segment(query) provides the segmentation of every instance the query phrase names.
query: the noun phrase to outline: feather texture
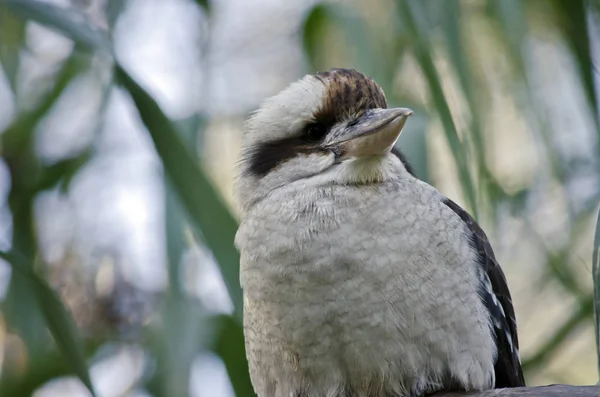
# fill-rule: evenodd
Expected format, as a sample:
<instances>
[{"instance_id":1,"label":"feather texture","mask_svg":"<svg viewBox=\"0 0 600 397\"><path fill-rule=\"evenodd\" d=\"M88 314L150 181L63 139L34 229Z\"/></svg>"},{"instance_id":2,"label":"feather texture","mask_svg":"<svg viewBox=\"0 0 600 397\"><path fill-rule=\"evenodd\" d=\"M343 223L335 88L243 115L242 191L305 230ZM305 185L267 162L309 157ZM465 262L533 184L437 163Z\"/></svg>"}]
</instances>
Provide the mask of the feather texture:
<instances>
[{"instance_id":1,"label":"feather texture","mask_svg":"<svg viewBox=\"0 0 600 397\"><path fill-rule=\"evenodd\" d=\"M515 314L509 289L503 272L495 257L493 250L485 233L473 218L463 209L449 198L443 202L456 213L463 221L470 235L473 248L477 253L477 257L480 268L480 294L491 316L495 334L498 354L495 366L496 388L517 387L526 386L523 374L518 350L519 346Z\"/></svg>"}]
</instances>

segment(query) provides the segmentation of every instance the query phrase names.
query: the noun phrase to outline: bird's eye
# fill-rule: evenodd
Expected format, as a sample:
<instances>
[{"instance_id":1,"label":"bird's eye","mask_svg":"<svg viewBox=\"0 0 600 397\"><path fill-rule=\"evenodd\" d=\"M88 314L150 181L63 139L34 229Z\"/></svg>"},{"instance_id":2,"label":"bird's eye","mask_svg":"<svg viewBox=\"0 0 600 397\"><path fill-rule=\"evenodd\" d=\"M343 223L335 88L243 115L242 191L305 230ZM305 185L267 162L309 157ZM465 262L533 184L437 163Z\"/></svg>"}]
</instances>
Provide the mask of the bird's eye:
<instances>
[{"instance_id":1,"label":"bird's eye","mask_svg":"<svg viewBox=\"0 0 600 397\"><path fill-rule=\"evenodd\" d=\"M347 128L353 127L354 126L358 124L360 120L361 119L357 118L347 123Z\"/></svg>"},{"instance_id":2,"label":"bird's eye","mask_svg":"<svg viewBox=\"0 0 600 397\"><path fill-rule=\"evenodd\" d=\"M308 141L313 142L317 142L323 139L327 133L327 129L325 125L317 123L314 123L307 126L305 130L305 136Z\"/></svg>"}]
</instances>

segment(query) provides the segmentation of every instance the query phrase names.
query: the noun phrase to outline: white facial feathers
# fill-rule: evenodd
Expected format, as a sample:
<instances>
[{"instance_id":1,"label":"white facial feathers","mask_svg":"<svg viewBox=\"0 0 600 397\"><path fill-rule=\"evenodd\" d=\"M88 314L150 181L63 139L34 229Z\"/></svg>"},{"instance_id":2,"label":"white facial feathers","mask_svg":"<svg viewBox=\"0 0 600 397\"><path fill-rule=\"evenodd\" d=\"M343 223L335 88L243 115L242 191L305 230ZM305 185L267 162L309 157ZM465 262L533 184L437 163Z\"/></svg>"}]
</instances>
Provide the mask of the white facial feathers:
<instances>
[{"instance_id":1,"label":"white facial feathers","mask_svg":"<svg viewBox=\"0 0 600 397\"><path fill-rule=\"evenodd\" d=\"M292 84L278 94L264 101L260 107L245 124L245 132L243 138L243 146L247 147L264 142L286 138L301 130L306 125L314 120L314 115L322 105L325 92L325 87L323 83L312 75L308 75Z\"/></svg>"}]
</instances>

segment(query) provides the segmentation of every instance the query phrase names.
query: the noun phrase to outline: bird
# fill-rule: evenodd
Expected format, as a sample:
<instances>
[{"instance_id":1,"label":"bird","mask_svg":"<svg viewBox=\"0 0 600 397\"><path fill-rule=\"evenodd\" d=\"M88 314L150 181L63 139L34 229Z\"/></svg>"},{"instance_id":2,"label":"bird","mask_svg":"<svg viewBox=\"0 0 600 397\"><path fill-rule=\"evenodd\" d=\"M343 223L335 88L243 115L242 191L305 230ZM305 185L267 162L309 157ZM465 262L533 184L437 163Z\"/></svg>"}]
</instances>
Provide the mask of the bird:
<instances>
[{"instance_id":1,"label":"bird","mask_svg":"<svg viewBox=\"0 0 600 397\"><path fill-rule=\"evenodd\" d=\"M476 391L525 385L519 354L515 312L505 276L483 231L471 215L432 186L418 179L405 157L394 145L413 110L406 108L388 108L384 91L373 79L354 69L337 68L306 75L266 101L244 123L234 193L241 217L234 243L240 254L240 281L243 292L243 323L246 353L252 385L258 397L421 397L441 391Z\"/></svg>"}]
</instances>

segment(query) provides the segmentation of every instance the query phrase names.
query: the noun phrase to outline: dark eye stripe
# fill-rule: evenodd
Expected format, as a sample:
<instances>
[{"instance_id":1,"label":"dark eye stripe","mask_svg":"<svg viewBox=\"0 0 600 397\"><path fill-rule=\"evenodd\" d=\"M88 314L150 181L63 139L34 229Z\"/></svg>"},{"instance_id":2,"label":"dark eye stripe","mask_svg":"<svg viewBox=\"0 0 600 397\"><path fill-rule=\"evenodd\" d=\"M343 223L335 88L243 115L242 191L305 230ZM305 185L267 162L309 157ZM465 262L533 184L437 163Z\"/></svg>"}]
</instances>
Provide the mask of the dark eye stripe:
<instances>
[{"instance_id":1,"label":"dark eye stripe","mask_svg":"<svg viewBox=\"0 0 600 397\"><path fill-rule=\"evenodd\" d=\"M308 143L304 136L296 136L294 137L281 139L262 143L249 150L244 156L249 165L248 172L253 175L259 177L263 177L279 165L299 155L307 155L315 153L326 153L327 151L314 143Z\"/></svg>"},{"instance_id":2,"label":"dark eye stripe","mask_svg":"<svg viewBox=\"0 0 600 397\"><path fill-rule=\"evenodd\" d=\"M357 125L359 123L359 119L357 118L347 123L347 127L351 127Z\"/></svg>"}]
</instances>

